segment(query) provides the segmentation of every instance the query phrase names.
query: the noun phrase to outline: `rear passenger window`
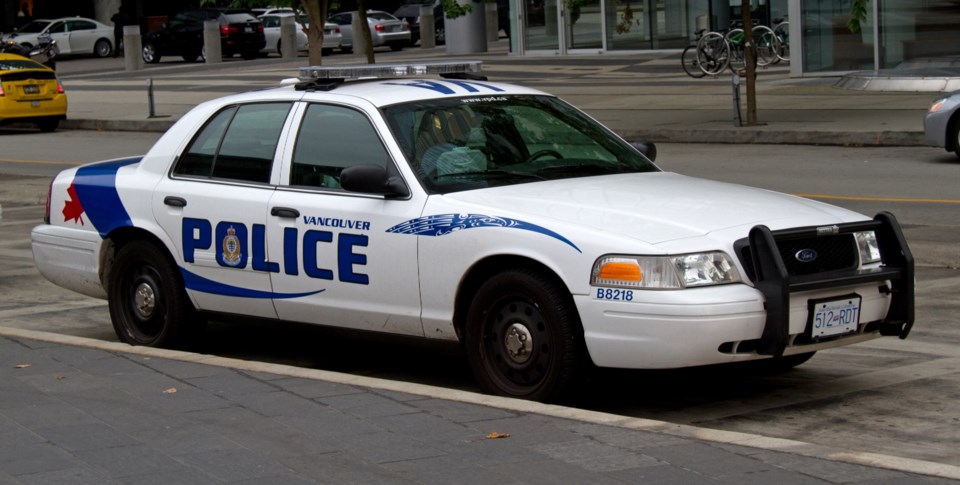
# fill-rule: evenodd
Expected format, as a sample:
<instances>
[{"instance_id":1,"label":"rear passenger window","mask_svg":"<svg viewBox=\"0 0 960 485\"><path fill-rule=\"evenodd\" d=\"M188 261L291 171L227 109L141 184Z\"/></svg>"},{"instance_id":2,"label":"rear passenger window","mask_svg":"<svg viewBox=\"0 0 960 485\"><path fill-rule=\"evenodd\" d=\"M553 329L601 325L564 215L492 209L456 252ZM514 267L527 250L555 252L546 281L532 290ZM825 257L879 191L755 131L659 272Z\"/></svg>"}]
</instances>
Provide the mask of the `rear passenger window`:
<instances>
[{"instance_id":1,"label":"rear passenger window","mask_svg":"<svg viewBox=\"0 0 960 485\"><path fill-rule=\"evenodd\" d=\"M274 158L281 130L291 107L291 103L261 103L229 107L216 114L198 134L181 157L173 174L180 175L264 183L269 183Z\"/></svg>"},{"instance_id":2,"label":"rear passenger window","mask_svg":"<svg viewBox=\"0 0 960 485\"><path fill-rule=\"evenodd\" d=\"M314 187L339 188L339 175L344 168L357 165L375 165L386 168L390 162L390 158L375 129L369 120L363 113L353 109L333 105L313 104L308 107L303 119L294 149L290 185Z\"/></svg>"}]
</instances>

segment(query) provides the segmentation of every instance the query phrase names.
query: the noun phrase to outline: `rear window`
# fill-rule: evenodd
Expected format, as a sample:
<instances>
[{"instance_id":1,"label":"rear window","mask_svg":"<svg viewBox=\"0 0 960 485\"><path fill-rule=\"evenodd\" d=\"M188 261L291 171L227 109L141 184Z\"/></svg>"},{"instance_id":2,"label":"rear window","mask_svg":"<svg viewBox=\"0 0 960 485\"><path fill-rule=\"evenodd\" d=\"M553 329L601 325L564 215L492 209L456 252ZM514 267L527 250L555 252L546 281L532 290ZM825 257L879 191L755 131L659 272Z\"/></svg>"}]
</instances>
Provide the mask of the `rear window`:
<instances>
[{"instance_id":1,"label":"rear window","mask_svg":"<svg viewBox=\"0 0 960 485\"><path fill-rule=\"evenodd\" d=\"M384 12L368 12L367 15L368 19L379 20L383 20L387 21L398 20L391 15Z\"/></svg>"},{"instance_id":2,"label":"rear window","mask_svg":"<svg viewBox=\"0 0 960 485\"><path fill-rule=\"evenodd\" d=\"M223 16L227 22L231 24L253 22L257 22L256 18L248 14L244 13L237 13L233 14L226 14Z\"/></svg>"},{"instance_id":3,"label":"rear window","mask_svg":"<svg viewBox=\"0 0 960 485\"><path fill-rule=\"evenodd\" d=\"M0 71L8 71L31 70L35 69L47 71L46 67L38 63L25 59L21 60L0 60Z\"/></svg>"}]
</instances>

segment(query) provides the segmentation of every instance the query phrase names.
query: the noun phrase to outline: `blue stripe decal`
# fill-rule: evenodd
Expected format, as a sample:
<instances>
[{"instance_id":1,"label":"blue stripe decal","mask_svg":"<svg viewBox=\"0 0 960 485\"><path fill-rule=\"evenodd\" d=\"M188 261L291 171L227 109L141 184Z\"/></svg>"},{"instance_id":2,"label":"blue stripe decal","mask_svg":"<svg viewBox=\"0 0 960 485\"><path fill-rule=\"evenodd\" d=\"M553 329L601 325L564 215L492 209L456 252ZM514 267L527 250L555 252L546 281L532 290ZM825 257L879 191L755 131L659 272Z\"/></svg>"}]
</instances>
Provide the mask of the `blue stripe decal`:
<instances>
[{"instance_id":1,"label":"blue stripe decal","mask_svg":"<svg viewBox=\"0 0 960 485\"><path fill-rule=\"evenodd\" d=\"M130 216L123 206L116 187L116 177L118 170L122 167L140 162L142 157L131 158L83 166L77 170L74 180L74 186L80 203L88 218L97 229L101 237L105 237L115 228L133 226Z\"/></svg>"},{"instance_id":2,"label":"blue stripe decal","mask_svg":"<svg viewBox=\"0 0 960 485\"><path fill-rule=\"evenodd\" d=\"M225 284L214 281L195 274L181 267L180 270L183 277L186 289L212 294L244 298L275 299L290 299L304 297L314 295L325 291L325 289L311 292L299 293L276 293L267 291L253 290Z\"/></svg>"},{"instance_id":3,"label":"blue stripe decal","mask_svg":"<svg viewBox=\"0 0 960 485\"><path fill-rule=\"evenodd\" d=\"M437 237L468 229L491 227L498 227L525 230L534 232L554 238L570 246L579 252L583 253L575 244L559 234L543 227L523 221L502 217L472 214L439 214L410 220L387 229L388 233L408 234Z\"/></svg>"}]
</instances>

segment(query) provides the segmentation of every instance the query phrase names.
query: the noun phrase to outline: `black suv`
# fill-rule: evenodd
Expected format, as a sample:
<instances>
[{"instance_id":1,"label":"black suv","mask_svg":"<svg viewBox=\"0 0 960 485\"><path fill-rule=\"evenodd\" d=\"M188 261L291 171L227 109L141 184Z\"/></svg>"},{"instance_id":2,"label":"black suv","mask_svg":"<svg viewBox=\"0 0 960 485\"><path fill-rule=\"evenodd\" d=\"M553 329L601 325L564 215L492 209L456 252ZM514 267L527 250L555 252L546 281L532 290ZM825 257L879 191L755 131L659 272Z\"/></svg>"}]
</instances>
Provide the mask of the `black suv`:
<instances>
[{"instance_id":1,"label":"black suv","mask_svg":"<svg viewBox=\"0 0 960 485\"><path fill-rule=\"evenodd\" d=\"M445 44L444 14L441 0L408 0L409 1L395 11L393 15L399 19L406 20L410 27L411 35L410 45L416 44L420 38L420 6L433 6L435 34L435 45L441 45Z\"/></svg>"},{"instance_id":2,"label":"black suv","mask_svg":"<svg viewBox=\"0 0 960 485\"><path fill-rule=\"evenodd\" d=\"M260 21L248 13L236 11L213 9L200 9L178 13L159 30L147 33L142 38L142 57L146 63L157 63L164 55L179 56L189 62L205 57L203 35L203 23L208 20L217 20L220 26L221 50L224 57L231 57L238 53L245 59L254 59L265 45L264 27Z\"/></svg>"}]
</instances>

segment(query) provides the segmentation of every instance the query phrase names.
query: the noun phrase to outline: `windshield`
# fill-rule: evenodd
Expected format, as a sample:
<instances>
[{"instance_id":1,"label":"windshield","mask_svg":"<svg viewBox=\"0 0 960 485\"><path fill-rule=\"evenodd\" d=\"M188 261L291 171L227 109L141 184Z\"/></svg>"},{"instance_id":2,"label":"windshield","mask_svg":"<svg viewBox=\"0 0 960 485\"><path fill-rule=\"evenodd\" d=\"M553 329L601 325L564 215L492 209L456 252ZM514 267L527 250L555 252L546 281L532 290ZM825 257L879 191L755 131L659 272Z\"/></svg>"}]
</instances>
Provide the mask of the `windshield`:
<instances>
[{"instance_id":1,"label":"windshield","mask_svg":"<svg viewBox=\"0 0 960 485\"><path fill-rule=\"evenodd\" d=\"M489 96L482 97L430 100L395 105L383 109L387 122L425 188L432 193L444 193L544 180L613 174L660 171L657 167L635 149L568 104L550 96Z\"/></svg>"},{"instance_id":2,"label":"windshield","mask_svg":"<svg viewBox=\"0 0 960 485\"><path fill-rule=\"evenodd\" d=\"M15 31L21 33L38 33L42 32L44 28L50 24L50 21L36 20L38 21L32 21L24 25Z\"/></svg>"}]
</instances>

